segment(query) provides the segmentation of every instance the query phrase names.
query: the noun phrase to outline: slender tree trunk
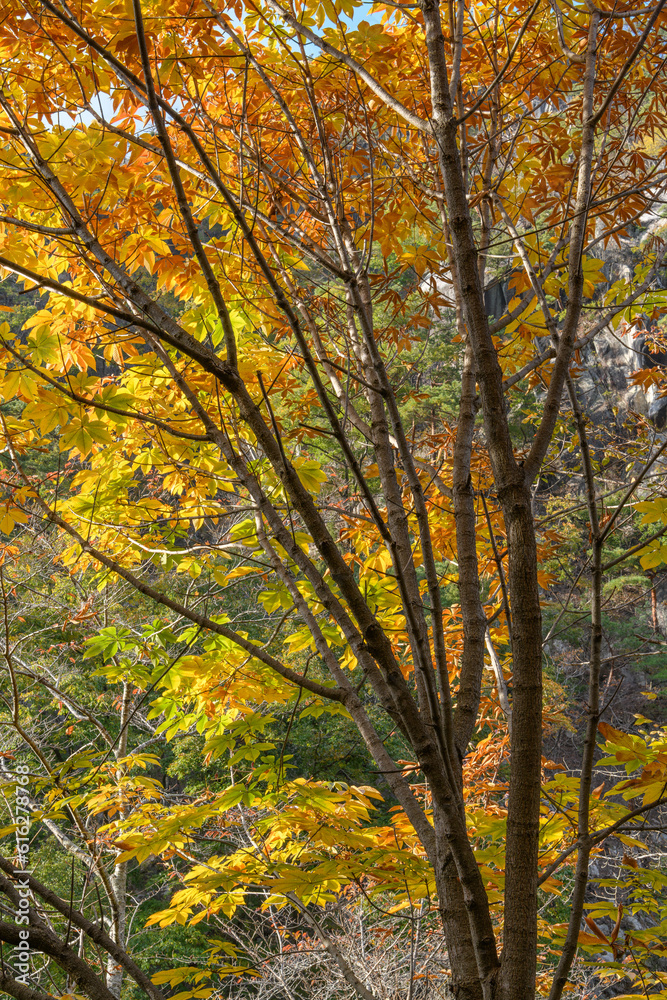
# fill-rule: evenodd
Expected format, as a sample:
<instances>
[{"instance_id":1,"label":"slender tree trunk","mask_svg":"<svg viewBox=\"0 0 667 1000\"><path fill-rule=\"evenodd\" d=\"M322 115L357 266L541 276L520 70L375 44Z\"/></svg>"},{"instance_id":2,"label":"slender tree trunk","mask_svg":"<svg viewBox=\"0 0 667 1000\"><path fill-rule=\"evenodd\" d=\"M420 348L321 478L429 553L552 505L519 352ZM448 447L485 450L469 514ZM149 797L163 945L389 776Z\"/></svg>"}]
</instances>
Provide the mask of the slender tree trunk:
<instances>
[{"instance_id":1,"label":"slender tree trunk","mask_svg":"<svg viewBox=\"0 0 667 1000\"><path fill-rule=\"evenodd\" d=\"M111 929L111 937L120 950L125 950L127 914L127 862L122 862L114 867L110 877L111 886L116 902L115 920ZM131 705L131 689L129 683L125 681L123 688L120 718L120 731L114 755L119 763L116 773L117 781L122 782L125 776L125 769L119 762L127 755L129 714ZM107 987L114 996L120 1000L123 980L123 967L110 953L107 960L106 979ZM127 817L127 804L122 797L120 811L121 818Z\"/></svg>"},{"instance_id":2,"label":"slender tree trunk","mask_svg":"<svg viewBox=\"0 0 667 1000\"><path fill-rule=\"evenodd\" d=\"M487 623L480 597L476 533L476 517L474 493L471 477L471 456L476 414L474 360L471 345L466 343L453 469L453 499L456 527L459 594L463 622L464 640L460 666L460 679L454 727L455 748L462 757L465 753L478 715L484 660L485 638Z\"/></svg>"},{"instance_id":3,"label":"slender tree trunk","mask_svg":"<svg viewBox=\"0 0 667 1000\"><path fill-rule=\"evenodd\" d=\"M111 936L114 942L119 948L124 950L125 946L126 920L127 861L116 866L111 876L111 883L117 902L117 920L112 929ZM107 961L106 980L108 989L116 998L120 998L123 980L123 968L113 956L109 955Z\"/></svg>"},{"instance_id":4,"label":"slender tree trunk","mask_svg":"<svg viewBox=\"0 0 667 1000\"><path fill-rule=\"evenodd\" d=\"M588 879L590 855L594 843L590 833L590 800L598 724L600 719L600 682L602 639L602 589L603 577L602 560L604 539L600 529L594 473L584 418L578 400L574 383L568 375L568 388L577 427L585 479L592 541L592 570L591 625L588 704L588 717L581 769L577 831L578 849L570 916L567 934L548 1000L559 1000L565 988L576 953Z\"/></svg>"},{"instance_id":5,"label":"slender tree trunk","mask_svg":"<svg viewBox=\"0 0 667 1000\"><path fill-rule=\"evenodd\" d=\"M513 698L512 705L511 768L506 843L506 877L504 923L504 943L501 991L502 1000L530 1000L535 990L537 947L537 883L539 816L541 788L542 716L542 627L537 572L537 554L530 491L525 481L499 491L506 525L509 555L509 590L512 607Z\"/></svg>"},{"instance_id":6,"label":"slender tree trunk","mask_svg":"<svg viewBox=\"0 0 667 1000\"><path fill-rule=\"evenodd\" d=\"M438 899L439 910L444 930L452 979L451 985L452 991L457 1000L484 1000L483 992L464 899L454 861L443 828L441 812L436 808L434 812L436 855L434 870Z\"/></svg>"},{"instance_id":7,"label":"slender tree trunk","mask_svg":"<svg viewBox=\"0 0 667 1000\"><path fill-rule=\"evenodd\" d=\"M537 553L529 482L523 469L515 460L507 418L500 365L489 327L479 275L478 258L457 145L457 126L452 111L438 0L421 0L429 62L435 135L445 193L455 266L480 389L487 446L506 529L509 554L508 587L513 619L513 721L511 747L511 768L506 851L505 924L500 993L501 1000L531 1000L535 992L537 915L537 864L541 766L542 656L541 614L537 578Z\"/></svg>"},{"instance_id":8,"label":"slender tree trunk","mask_svg":"<svg viewBox=\"0 0 667 1000\"><path fill-rule=\"evenodd\" d=\"M651 573L649 577L651 585L651 608L652 628L654 633L660 633L658 616L656 582L656 577L655 573Z\"/></svg>"}]
</instances>

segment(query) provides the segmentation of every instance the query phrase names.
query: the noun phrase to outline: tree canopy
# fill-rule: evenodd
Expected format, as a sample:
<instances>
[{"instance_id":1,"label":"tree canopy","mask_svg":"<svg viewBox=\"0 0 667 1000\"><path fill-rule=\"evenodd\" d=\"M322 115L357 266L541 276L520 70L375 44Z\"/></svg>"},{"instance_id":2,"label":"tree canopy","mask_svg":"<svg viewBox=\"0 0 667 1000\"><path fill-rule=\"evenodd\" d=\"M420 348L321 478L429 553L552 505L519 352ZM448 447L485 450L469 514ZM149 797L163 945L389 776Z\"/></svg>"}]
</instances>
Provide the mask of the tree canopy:
<instances>
[{"instance_id":1,"label":"tree canopy","mask_svg":"<svg viewBox=\"0 0 667 1000\"><path fill-rule=\"evenodd\" d=\"M637 996L666 996L662 871L625 854L613 870L601 858L611 840L641 851L640 823L659 831L667 781L664 731L643 720L615 727L609 713L614 660L660 647L655 575L666 559L665 441L645 412L597 418L590 375L609 336L638 356L634 382L652 400L664 392L662 346L667 53L665 0L642 7L562 0L267 3L5 0L0 5L0 264L8 319L0 327L2 590L5 626L2 732L7 803L25 799L38 833L72 857L72 886L30 873L30 947L45 958L38 981L24 982L3 965L0 987L10 996L164 997L185 981L179 996L260 995L265 949L316 941L336 967L341 996L389 997L363 956L359 962L332 914L352 899L395 916L409 932L407 996L444 975L418 971L419 934L445 953L449 986L460 1000L559 999L589 956ZM200 965L144 970L129 943L128 878L167 871L178 887L149 917L148 927L211 928ZM578 760L560 764L544 754L543 735L572 725L568 692L542 652L566 627L577 630L584 708L575 725ZM621 621L633 585L654 601L619 654L610 647L605 615ZM0 864L5 916L20 904L21 865L9 846ZM351 746L349 767L310 761L318 733ZM0 942L18 947L18 924L1 919ZM75 862L89 873L76 909ZM8 842L26 824L9 807ZM245 930L270 928L252 945Z\"/></svg>"}]
</instances>

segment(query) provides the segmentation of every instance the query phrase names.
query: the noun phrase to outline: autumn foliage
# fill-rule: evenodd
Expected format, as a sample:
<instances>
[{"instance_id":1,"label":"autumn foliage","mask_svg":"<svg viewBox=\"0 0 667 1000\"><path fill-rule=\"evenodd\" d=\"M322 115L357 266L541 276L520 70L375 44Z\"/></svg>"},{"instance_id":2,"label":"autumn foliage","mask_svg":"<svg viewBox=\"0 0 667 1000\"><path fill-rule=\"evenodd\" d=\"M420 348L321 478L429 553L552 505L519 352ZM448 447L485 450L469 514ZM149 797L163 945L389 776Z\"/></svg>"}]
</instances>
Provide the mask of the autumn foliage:
<instances>
[{"instance_id":1,"label":"autumn foliage","mask_svg":"<svg viewBox=\"0 0 667 1000\"><path fill-rule=\"evenodd\" d=\"M617 876L618 893L588 906L589 866L613 836L633 850L635 817L651 815L664 803L667 763L663 731L624 732L603 718L603 592L611 568L636 555L648 570L665 563L661 449L645 419L614 449L598 442L579 381L605 330L648 324L657 340L667 301L660 284L666 250L657 211L664 187L666 108L664 0L640 9L563 0L493 3L217 2L6 0L0 4L0 270L8 283L35 306L22 323L14 306L0 328L1 417L5 454L0 504L5 614L30 586L28 537L53 539L57 572L88 589L69 625L85 631L77 653L120 689L121 745L100 730L57 765L25 720L26 675L7 629L7 753L31 764L39 790L39 819L97 833L91 861L115 915L108 937L95 943L110 956L106 971L91 944L75 954L37 912L55 904L35 875L34 947L67 974L63 990L109 999L133 982L148 996L202 996L261 975L257 962L230 938L213 944L206 968L160 969L150 982L127 955L123 895L126 866L160 859L179 885L148 923L162 928L228 921L253 904L287 934L294 918L326 949L350 995L381 998L380 987L337 944L325 915L342 899L363 900L427 924L429 937L445 941L449 982L461 1000L529 1000L536 990L558 1000L570 981L575 957L605 955L633 995L665 996L665 922L630 931L627 918L650 880L629 853ZM570 507L585 512L576 554L586 626L586 709L579 731L582 759L568 769L542 755L542 734L569 725L561 683L542 674L542 604L559 581L556 565ZM284 749L293 725L312 717L323 727L350 720L369 762L368 782L324 781L296 771ZM175 803L153 773L163 746L195 732L203 740L200 759L226 777ZM100 596L118 581L143 604L130 626L99 611ZM158 743L144 753L126 738L140 706ZM3 971L0 988L20 1000L40 998ZM623 268L614 259L641 225L648 231ZM637 510L650 528L626 542L624 527ZM562 920L541 914L568 888ZM10 899L15 871L6 860L0 890ZM595 783L593 765L613 768L613 782ZM244 619L234 602L240 592L257 613ZM645 385L662 392L662 369L657 365ZM94 934L69 903L82 940ZM0 921L0 941L13 942L10 924ZM274 726L279 714L289 720L280 740Z\"/></svg>"}]
</instances>

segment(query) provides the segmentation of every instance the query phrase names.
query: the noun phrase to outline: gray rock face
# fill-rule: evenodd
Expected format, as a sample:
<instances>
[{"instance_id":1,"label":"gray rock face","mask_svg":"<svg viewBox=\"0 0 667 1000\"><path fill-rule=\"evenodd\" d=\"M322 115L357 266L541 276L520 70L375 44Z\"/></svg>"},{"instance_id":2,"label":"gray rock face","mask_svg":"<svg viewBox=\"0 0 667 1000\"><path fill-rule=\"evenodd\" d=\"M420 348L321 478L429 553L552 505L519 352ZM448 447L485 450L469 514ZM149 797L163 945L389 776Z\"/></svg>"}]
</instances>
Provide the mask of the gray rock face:
<instances>
[{"instance_id":1,"label":"gray rock face","mask_svg":"<svg viewBox=\"0 0 667 1000\"><path fill-rule=\"evenodd\" d=\"M591 417L597 422L602 422L603 415L609 416L610 407L616 407L622 416L631 411L645 415L660 431L667 423L667 398L660 395L653 386L645 391L631 381L631 374L646 369L667 367L667 352L656 348L652 342L657 332L649 316L638 316L631 325L622 319L616 320L598 335L595 344L588 349L585 356L587 369L578 382L582 391L588 395ZM619 280L631 281L635 266L642 260L642 248L653 241L666 227L666 219L655 212L648 212L642 219L635 236L621 240L621 245L611 244L603 250L600 243L592 252L604 261L603 272L607 280L606 289ZM665 275L659 275L655 282L656 287L665 287Z\"/></svg>"},{"instance_id":2,"label":"gray rock face","mask_svg":"<svg viewBox=\"0 0 667 1000\"><path fill-rule=\"evenodd\" d=\"M594 422L599 424L606 423L614 413L615 407L623 417L632 411L648 418L659 430L665 426L667 415L667 397L660 396L652 385L646 390L630 381L632 374L643 369L666 366L667 354L663 352L656 352L649 347L650 331L640 320L631 326L624 323L615 328L607 328L598 335L595 345L588 348L584 358L586 369L578 378L578 385L586 410Z\"/></svg>"},{"instance_id":3,"label":"gray rock face","mask_svg":"<svg viewBox=\"0 0 667 1000\"><path fill-rule=\"evenodd\" d=\"M616 320L601 332L583 352L584 371L578 377L578 387L586 412L596 425L615 427L631 412L638 413L650 420L658 430L667 430L667 396L661 396L652 385L645 390L631 380L631 376L638 371L656 367L667 368L667 352L656 349L652 342L656 331L648 316L639 316L632 325L622 320ZM603 287L596 289L596 298L618 280L630 281L636 265L643 259L643 248L657 237L665 237L667 219L656 212L647 212L636 228L635 235L603 248L601 242L593 245L589 253L604 261L602 270L606 280ZM498 320L505 312L511 297L509 286L512 274L510 270L501 277L492 277L485 286L485 300L487 315ZM447 280L437 279L439 292L454 305L454 289ZM597 315L589 310L595 305L595 298L585 310L580 334L585 335L585 317ZM667 273L662 273L655 281L656 287L667 287ZM546 339L539 344L543 348L548 346Z\"/></svg>"}]
</instances>

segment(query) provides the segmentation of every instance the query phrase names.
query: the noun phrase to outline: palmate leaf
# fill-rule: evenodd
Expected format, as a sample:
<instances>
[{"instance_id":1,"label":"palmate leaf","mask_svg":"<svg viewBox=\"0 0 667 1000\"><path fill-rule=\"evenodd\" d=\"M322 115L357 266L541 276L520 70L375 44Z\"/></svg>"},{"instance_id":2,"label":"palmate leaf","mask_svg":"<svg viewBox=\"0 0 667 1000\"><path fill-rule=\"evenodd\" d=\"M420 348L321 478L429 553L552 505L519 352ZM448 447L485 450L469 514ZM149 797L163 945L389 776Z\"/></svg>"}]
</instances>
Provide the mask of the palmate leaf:
<instances>
[{"instance_id":1,"label":"palmate leaf","mask_svg":"<svg viewBox=\"0 0 667 1000\"><path fill-rule=\"evenodd\" d=\"M16 524L26 524L29 520L29 515L24 511L8 503L0 504L0 530L3 534L8 535L12 532Z\"/></svg>"}]
</instances>

